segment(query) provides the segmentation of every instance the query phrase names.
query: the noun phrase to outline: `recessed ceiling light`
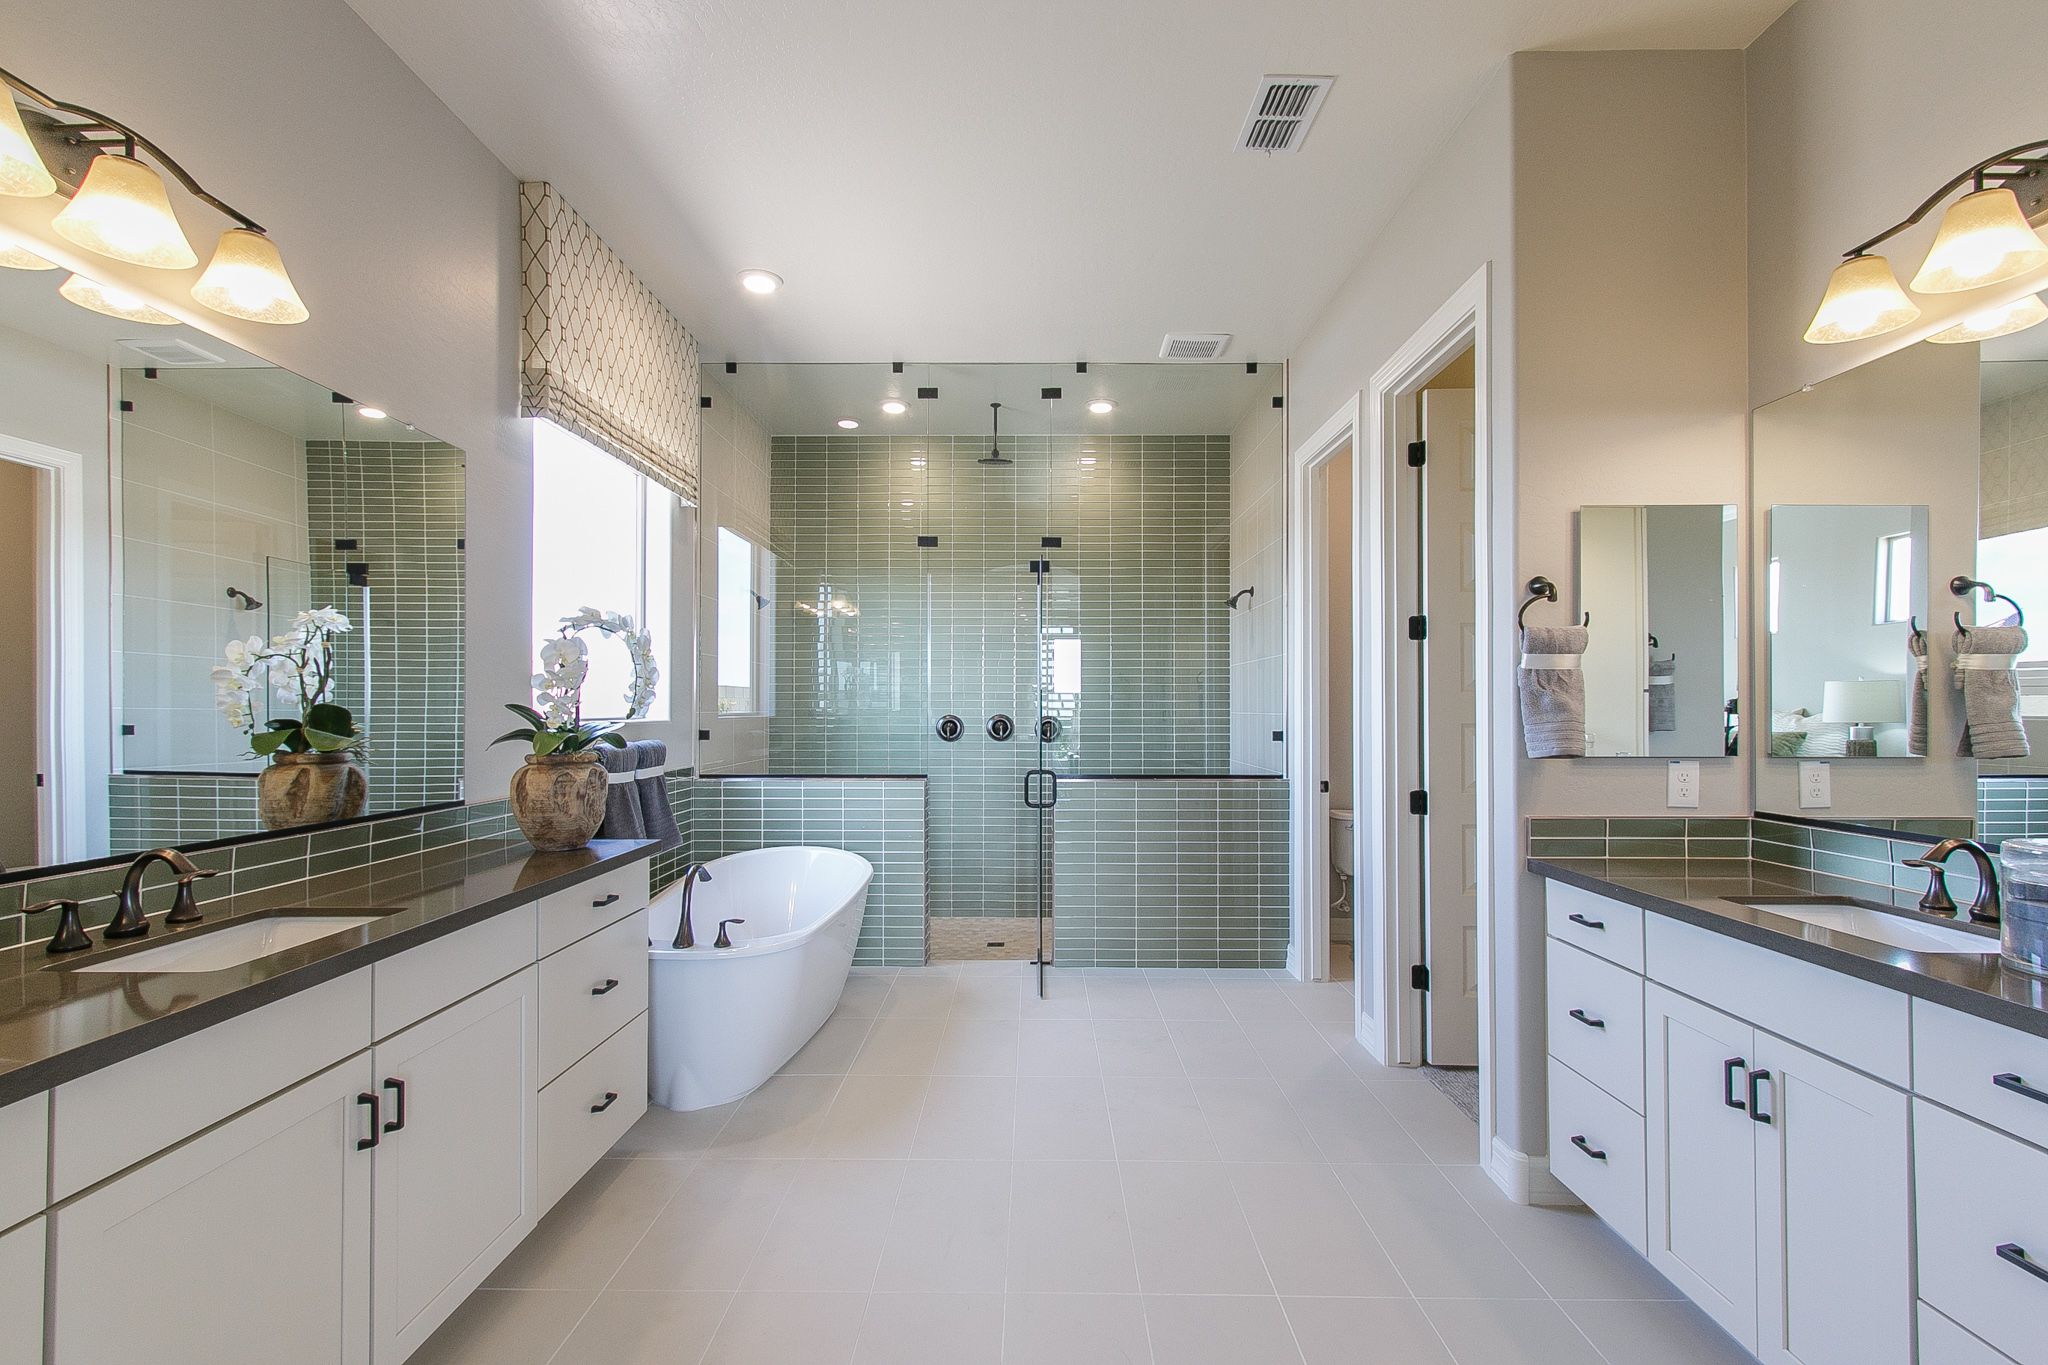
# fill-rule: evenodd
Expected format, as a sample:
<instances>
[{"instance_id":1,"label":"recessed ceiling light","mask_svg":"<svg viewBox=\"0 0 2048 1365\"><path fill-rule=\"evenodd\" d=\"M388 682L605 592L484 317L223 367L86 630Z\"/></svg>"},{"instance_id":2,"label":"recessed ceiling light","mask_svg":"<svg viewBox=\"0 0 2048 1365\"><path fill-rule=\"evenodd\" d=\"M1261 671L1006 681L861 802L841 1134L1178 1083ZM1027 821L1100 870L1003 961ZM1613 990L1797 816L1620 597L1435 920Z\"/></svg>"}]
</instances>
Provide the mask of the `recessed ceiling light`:
<instances>
[{"instance_id":1,"label":"recessed ceiling light","mask_svg":"<svg viewBox=\"0 0 2048 1365\"><path fill-rule=\"evenodd\" d=\"M906 402L896 399L888 399L881 404L881 409L885 414L893 416L904 414L908 410Z\"/></svg>"},{"instance_id":2,"label":"recessed ceiling light","mask_svg":"<svg viewBox=\"0 0 2048 1365\"><path fill-rule=\"evenodd\" d=\"M854 419L848 418L843 418L838 420L837 424L841 429L850 430L858 429L859 422Z\"/></svg>"},{"instance_id":3,"label":"recessed ceiling light","mask_svg":"<svg viewBox=\"0 0 2048 1365\"><path fill-rule=\"evenodd\" d=\"M1106 415L1114 410L1115 405L1112 401L1105 399L1092 400L1088 405L1089 412L1096 415Z\"/></svg>"},{"instance_id":4,"label":"recessed ceiling light","mask_svg":"<svg viewBox=\"0 0 2048 1365\"><path fill-rule=\"evenodd\" d=\"M760 295L774 294L783 284L782 278L771 271L759 269L748 269L740 273L739 280L743 288L749 292Z\"/></svg>"},{"instance_id":5,"label":"recessed ceiling light","mask_svg":"<svg viewBox=\"0 0 2048 1365\"><path fill-rule=\"evenodd\" d=\"M359 415L367 419L378 420L385 419L388 415L386 411L376 407L366 405L358 408Z\"/></svg>"}]
</instances>

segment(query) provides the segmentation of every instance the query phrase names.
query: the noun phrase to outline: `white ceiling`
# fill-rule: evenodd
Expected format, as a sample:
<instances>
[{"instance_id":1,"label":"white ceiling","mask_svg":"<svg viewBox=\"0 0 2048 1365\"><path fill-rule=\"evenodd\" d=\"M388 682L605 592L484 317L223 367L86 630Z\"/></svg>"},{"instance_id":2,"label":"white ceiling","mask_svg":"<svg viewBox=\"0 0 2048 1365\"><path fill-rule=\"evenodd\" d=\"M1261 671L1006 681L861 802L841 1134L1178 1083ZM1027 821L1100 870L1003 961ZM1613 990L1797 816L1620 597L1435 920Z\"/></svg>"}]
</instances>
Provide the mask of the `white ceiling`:
<instances>
[{"instance_id":1,"label":"white ceiling","mask_svg":"<svg viewBox=\"0 0 2048 1365\"><path fill-rule=\"evenodd\" d=\"M1382 0L1039 0L1027 5L928 0L446 0L349 0L376 31L521 178L551 180L703 340L706 358L772 361L1150 359L1166 330L1234 332L1230 360L1282 359L1363 252L1408 187L1508 54L1529 48L1743 48L1788 6L1789 0ZM1334 74L1338 79L1300 153L1274 158L1233 148L1261 74ZM788 285L769 300L741 294L734 276L748 266L777 271Z\"/></svg>"}]
</instances>

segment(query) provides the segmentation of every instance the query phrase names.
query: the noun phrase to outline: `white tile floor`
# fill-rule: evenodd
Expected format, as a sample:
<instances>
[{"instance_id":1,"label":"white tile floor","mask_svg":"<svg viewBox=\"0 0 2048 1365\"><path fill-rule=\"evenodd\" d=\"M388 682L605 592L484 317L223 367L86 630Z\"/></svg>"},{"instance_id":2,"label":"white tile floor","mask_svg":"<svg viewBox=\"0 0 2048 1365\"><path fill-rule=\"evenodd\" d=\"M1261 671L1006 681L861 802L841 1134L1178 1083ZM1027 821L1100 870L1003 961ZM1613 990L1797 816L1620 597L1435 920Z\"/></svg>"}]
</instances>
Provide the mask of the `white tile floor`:
<instances>
[{"instance_id":1,"label":"white tile floor","mask_svg":"<svg viewBox=\"0 0 2048 1365\"><path fill-rule=\"evenodd\" d=\"M1378 1067L1352 1042L1347 985L1302 985L1265 973L1061 971L1042 1002L1019 963L856 973L837 1014L781 1074L741 1103L693 1115L651 1111L416 1357L416 1365L982 1365L1326 1365L1736 1365L1748 1358L1588 1213L1511 1205L1477 1168L1474 1126L1423 1079Z\"/></svg>"}]
</instances>

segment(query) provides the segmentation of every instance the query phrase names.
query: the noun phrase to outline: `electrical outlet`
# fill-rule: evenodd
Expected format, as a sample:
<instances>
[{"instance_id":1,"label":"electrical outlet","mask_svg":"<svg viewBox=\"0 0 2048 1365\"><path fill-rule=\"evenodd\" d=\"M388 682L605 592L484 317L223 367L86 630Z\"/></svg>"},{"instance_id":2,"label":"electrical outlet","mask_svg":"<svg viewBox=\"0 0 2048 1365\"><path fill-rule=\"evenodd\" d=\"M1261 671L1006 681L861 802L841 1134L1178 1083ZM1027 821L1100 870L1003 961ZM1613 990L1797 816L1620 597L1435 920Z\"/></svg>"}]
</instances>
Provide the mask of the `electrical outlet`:
<instances>
[{"instance_id":1,"label":"electrical outlet","mask_svg":"<svg viewBox=\"0 0 2048 1365\"><path fill-rule=\"evenodd\" d=\"M1667 808L1699 808L1700 764L1694 760L1671 761L1667 766Z\"/></svg>"},{"instance_id":2,"label":"electrical outlet","mask_svg":"<svg viewBox=\"0 0 2048 1365\"><path fill-rule=\"evenodd\" d=\"M1831 781L1831 765L1824 762L1806 761L1799 764L1799 805L1801 809L1825 809L1832 805Z\"/></svg>"}]
</instances>

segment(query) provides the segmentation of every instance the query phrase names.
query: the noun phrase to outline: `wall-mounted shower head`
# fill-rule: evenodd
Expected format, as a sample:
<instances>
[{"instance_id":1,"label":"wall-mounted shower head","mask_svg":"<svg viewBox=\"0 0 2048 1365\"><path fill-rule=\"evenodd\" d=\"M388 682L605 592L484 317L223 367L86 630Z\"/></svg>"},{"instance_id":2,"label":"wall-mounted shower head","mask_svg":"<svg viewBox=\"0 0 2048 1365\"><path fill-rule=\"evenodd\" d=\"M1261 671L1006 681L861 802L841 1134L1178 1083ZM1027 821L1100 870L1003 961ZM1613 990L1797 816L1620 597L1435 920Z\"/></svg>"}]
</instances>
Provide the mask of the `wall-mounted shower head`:
<instances>
[{"instance_id":1,"label":"wall-mounted shower head","mask_svg":"<svg viewBox=\"0 0 2048 1365\"><path fill-rule=\"evenodd\" d=\"M1227 601L1227 609L1236 609L1241 599L1255 596L1255 588L1247 587L1232 594Z\"/></svg>"},{"instance_id":2,"label":"wall-mounted shower head","mask_svg":"<svg viewBox=\"0 0 2048 1365\"><path fill-rule=\"evenodd\" d=\"M992 401L990 405L992 412L992 445L988 455L977 460L978 465L1010 465L1015 462L1004 456L1000 449L1000 437L999 430L1000 412L1003 405L998 401Z\"/></svg>"},{"instance_id":3,"label":"wall-mounted shower head","mask_svg":"<svg viewBox=\"0 0 2048 1365\"><path fill-rule=\"evenodd\" d=\"M255 611L263 608L263 602L237 587L230 586L225 589L225 595L236 605L237 609L244 611Z\"/></svg>"}]
</instances>

